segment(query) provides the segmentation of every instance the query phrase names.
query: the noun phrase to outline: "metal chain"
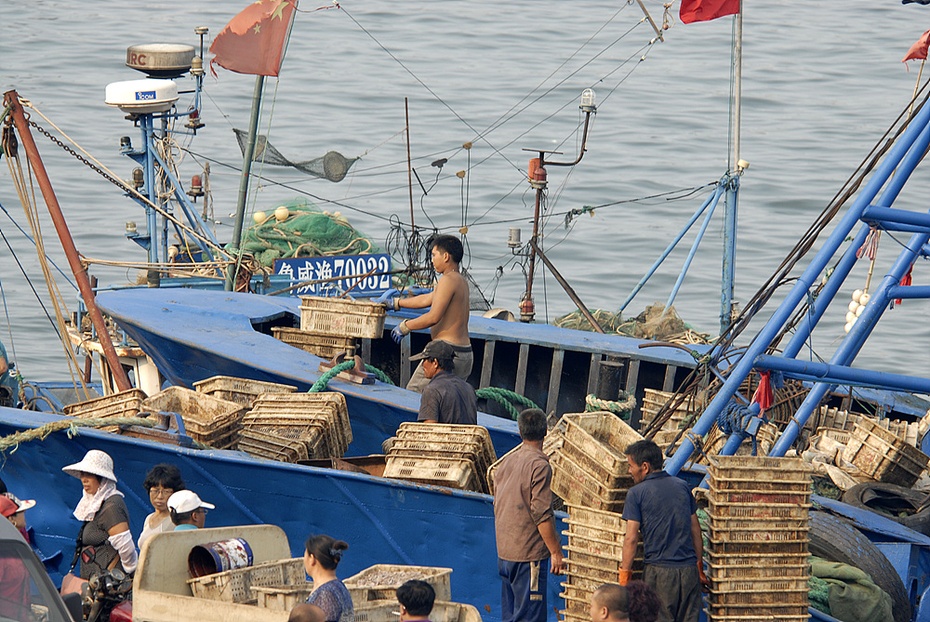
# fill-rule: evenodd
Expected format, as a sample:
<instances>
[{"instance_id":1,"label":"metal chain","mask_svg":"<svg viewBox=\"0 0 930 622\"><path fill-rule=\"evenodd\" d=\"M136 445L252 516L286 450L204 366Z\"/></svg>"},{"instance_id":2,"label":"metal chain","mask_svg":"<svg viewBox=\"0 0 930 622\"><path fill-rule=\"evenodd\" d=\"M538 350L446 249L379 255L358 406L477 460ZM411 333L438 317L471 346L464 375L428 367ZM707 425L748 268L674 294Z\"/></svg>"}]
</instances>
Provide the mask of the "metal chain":
<instances>
[{"instance_id":1,"label":"metal chain","mask_svg":"<svg viewBox=\"0 0 930 622\"><path fill-rule=\"evenodd\" d=\"M121 189L126 191L127 185L124 181L117 179L83 156L67 145L47 130L39 125L30 118L27 123L75 158Z\"/></svg>"}]
</instances>

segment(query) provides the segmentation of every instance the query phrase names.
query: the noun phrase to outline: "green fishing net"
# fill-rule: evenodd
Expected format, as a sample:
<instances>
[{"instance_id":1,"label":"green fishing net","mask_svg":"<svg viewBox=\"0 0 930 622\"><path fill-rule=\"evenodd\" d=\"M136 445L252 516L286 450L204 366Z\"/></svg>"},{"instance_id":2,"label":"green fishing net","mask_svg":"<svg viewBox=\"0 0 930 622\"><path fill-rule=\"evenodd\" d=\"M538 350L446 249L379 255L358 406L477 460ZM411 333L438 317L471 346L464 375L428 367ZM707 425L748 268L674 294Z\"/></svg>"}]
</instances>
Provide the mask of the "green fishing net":
<instances>
[{"instance_id":1,"label":"green fishing net","mask_svg":"<svg viewBox=\"0 0 930 622\"><path fill-rule=\"evenodd\" d=\"M696 332L682 320L672 306L666 311L664 305L655 302L636 317L623 319L621 314L599 309L592 310L591 314L604 331L609 334L619 334L642 339L652 339L684 344L709 343L708 335ZM564 328L589 331L595 330L579 309L556 319L555 325Z\"/></svg>"},{"instance_id":2,"label":"green fishing net","mask_svg":"<svg viewBox=\"0 0 930 622\"><path fill-rule=\"evenodd\" d=\"M256 222L244 232L241 249L245 253L251 254L262 266L270 268L276 259L376 253L380 250L369 237L352 227L348 220L338 212L321 211L304 199L295 199L264 212L256 212ZM283 207L288 210L287 218L279 221L275 214Z\"/></svg>"}]
</instances>

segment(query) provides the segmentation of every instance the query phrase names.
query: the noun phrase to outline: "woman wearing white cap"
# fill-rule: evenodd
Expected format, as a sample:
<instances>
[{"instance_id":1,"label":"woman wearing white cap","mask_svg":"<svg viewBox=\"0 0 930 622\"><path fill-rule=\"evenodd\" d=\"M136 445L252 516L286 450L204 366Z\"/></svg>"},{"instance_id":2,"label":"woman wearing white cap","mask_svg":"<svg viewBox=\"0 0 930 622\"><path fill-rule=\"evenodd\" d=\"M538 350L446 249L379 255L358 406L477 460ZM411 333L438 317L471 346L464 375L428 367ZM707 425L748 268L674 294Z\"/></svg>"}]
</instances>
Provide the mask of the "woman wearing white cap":
<instances>
[{"instance_id":1,"label":"woman wearing white cap","mask_svg":"<svg viewBox=\"0 0 930 622\"><path fill-rule=\"evenodd\" d=\"M101 450L89 450L81 462L62 467L64 472L81 480L84 494L72 514L83 522L77 541L75 556L72 566L72 571L79 558L81 562L80 577L84 580L120 565L125 572L132 573L137 567L137 554L130 531L128 510L123 498L123 494L117 490L112 458Z\"/></svg>"}]
</instances>

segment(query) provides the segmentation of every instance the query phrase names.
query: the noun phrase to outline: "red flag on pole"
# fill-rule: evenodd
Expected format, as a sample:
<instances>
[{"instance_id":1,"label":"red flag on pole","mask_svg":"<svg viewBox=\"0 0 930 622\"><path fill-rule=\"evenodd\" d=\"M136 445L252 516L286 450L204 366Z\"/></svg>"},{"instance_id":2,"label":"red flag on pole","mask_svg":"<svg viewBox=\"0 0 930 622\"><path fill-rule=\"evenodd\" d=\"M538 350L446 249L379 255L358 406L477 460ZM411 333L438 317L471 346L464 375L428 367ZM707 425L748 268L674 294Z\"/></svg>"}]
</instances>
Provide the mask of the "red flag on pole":
<instances>
[{"instance_id":1,"label":"red flag on pole","mask_svg":"<svg viewBox=\"0 0 930 622\"><path fill-rule=\"evenodd\" d=\"M238 73L268 76L278 76L293 16L298 0L256 0L233 18L215 38L209 50L215 55L210 64L214 75L213 62L226 69Z\"/></svg>"},{"instance_id":2,"label":"red flag on pole","mask_svg":"<svg viewBox=\"0 0 930 622\"><path fill-rule=\"evenodd\" d=\"M909 60L919 59L926 60L928 56L928 47L930 47L930 30L928 30L911 46L906 55L901 61L906 63Z\"/></svg>"},{"instance_id":3,"label":"red flag on pole","mask_svg":"<svg viewBox=\"0 0 930 622\"><path fill-rule=\"evenodd\" d=\"M682 0L680 7L680 18L683 23L690 23L704 21L709 21L721 17L734 14L739 13L740 9L740 0Z\"/></svg>"}]
</instances>

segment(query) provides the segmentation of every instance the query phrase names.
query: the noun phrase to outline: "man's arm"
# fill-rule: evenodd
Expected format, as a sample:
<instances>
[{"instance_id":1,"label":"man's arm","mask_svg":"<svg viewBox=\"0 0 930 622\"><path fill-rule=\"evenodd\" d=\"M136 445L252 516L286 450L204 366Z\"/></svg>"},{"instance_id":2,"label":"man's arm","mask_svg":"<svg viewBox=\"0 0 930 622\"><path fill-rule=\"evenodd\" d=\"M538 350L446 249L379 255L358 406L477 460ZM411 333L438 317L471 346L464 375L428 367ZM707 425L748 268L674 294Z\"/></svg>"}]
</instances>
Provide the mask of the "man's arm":
<instances>
[{"instance_id":1,"label":"man's arm","mask_svg":"<svg viewBox=\"0 0 930 622\"><path fill-rule=\"evenodd\" d=\"M402 297L396 299L398 308L402 308L419 309L431 306L433 297L433 292L431 291L426 293L406 298Z\"/></svg>"},{"instance_id":2,"label":"man's arm","mask_svg":"<svg viewBox=\"0 0 930 622\"><path fill-rule=\"evenodd\" d=\"M561 548L561 543L556 532L554 517L550 517L537 525L538 531L550 553L551 558L550 569L553 574L562 574L564 567L564 560Z\"/></svg>"},{"instance_id":3,"label":"man's arm","mask_svg":"<svg viewBox=\"0 0 930 622\"><path fill-rule=\"evenodd\" d=\"M700 581L703 587L710 588L710 582L705 574L703 566L703 537L699 521L696 514L691 514L691 533L694 549L697 556L697 565L699 572Z\"/></svg>"},{"instance_id":4,"label":"man's arm","mask_svg":"<svg viewBox=\"0 0 930 622\"><path fill-rule=\"evenodd\" d=\"M632 574L632 566L638 547L640 535L640 523L637 521L627 520L622 552L621 566L618 579L620 584L625 586L630 579Z\"/></svg>"},{"instance_id":5,"label":"man's arm","mask_svg":"<svg viewBox=\"0 0 930 622\"><path fill-rule=\"evenodd\" d=\"M425 329L434 326L444 315L454 295L455 285L450 278L444 277L439 279L433 292L405 300L404 307L413 308L424 308L429 306L430 310L416 318L405 320L406 325L409 330ZM415 307L410 305L411 301L415 301L417 305L421 303L420 299L428 296L429 302Z\"/></svg>"}]
</instances>

